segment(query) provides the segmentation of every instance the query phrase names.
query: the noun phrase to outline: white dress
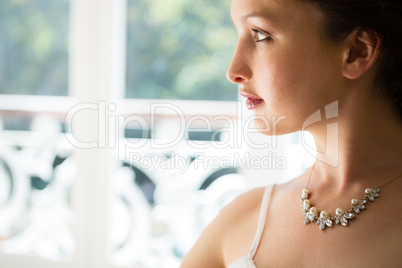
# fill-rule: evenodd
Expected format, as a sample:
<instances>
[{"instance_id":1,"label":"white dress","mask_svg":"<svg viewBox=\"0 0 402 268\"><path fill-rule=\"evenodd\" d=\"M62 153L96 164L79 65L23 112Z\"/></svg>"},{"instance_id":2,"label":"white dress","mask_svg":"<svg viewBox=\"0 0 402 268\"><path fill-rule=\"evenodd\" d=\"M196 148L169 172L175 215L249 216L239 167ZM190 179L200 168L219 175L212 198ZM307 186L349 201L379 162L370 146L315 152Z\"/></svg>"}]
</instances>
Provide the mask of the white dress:
<instances>
[{"instance_id":1,"label":"white dress","mask_svg":"<svg viewBox=\"0 0 402 268\"><path fill-rule=\"evenodd\" d=\"M265 225L267 212L270 201L271 194L274 187L274 185L268 185L265 189L262 201L261 206L257 231L250 249L247 256L241 258L231 264L228 268L257 268L254 263L253 259L259 245L260 241Z\"/></svg>"}]
</instances>

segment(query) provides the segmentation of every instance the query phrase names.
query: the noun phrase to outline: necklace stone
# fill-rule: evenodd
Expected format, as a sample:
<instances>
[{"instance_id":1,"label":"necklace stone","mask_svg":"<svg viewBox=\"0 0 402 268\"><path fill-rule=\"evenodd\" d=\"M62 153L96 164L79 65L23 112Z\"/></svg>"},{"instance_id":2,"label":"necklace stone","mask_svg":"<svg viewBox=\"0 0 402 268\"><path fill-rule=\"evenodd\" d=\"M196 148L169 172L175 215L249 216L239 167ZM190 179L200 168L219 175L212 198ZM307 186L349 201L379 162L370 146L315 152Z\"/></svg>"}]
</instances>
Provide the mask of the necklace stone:
<instances>
[{"instance_id":1,"label":"necklace stone","mask_svg":"<svg viewBox=\"0 0 402 268\"><path fill-rule=\"evenodd\" d=\"M327 211L319 211L316 207L312 206L311 202L308 198L310 194L310 190L306 186L306 188L302 190L301 198L303 215L305 224L316 222L320 230L323 230L327 227L331 227L335 224L339 224L343 226L348 226L348 221L356 217L354 213L359 214L361 210L365 209L368 200L374 202L375 198L379 197L380 188L367 188L364 193L364 197L359 199L351 199L351 208L345 211L345 210L341 208L337 208L335 211L335 217L331 216Z\"/></svg>"}]
</instances>

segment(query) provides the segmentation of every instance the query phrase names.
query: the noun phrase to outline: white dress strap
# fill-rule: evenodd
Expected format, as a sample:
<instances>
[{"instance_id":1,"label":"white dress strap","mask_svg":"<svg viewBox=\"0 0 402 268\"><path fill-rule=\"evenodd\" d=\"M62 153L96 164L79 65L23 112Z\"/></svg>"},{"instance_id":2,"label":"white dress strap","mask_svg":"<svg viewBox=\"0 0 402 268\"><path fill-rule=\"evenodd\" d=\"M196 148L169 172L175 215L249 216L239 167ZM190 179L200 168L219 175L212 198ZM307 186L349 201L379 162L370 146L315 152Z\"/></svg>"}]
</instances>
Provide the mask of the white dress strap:
<instances>
[{"instance_id":1,"label":"white dress strap","mask_svg":"<svg viewBox=\"0 0 402 268\"><path fill-rule=\"evenodd\" d=\"M268 207L270 202L271 195L275 184L266 187L264 192L260 210L259 219L256 235L255 236L251 247L248 253L248 257L251 261L253 259L259 245L265 225Z\"/></svg>"}]
</instances>

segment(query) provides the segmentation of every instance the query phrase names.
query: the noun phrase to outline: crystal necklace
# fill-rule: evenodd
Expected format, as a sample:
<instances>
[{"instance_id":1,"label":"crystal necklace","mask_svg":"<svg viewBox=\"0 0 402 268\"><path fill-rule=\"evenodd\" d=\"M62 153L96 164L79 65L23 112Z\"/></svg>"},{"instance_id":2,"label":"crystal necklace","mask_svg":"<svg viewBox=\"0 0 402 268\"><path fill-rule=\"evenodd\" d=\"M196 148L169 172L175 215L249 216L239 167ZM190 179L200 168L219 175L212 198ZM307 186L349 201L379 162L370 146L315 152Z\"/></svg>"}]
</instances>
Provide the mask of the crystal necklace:
<instances>
[{"instance_id":1,"label":"crystal necklace","mask_svg":"<svg viewBox=\"0 0 402 268\"><path fill-rule=\"evenodd\" d=\"M310 173L309 179L306 187L302 191L301 197L303 216L305 218L304 223L306 224L316 222L320 230L324 230L327 226L331 228L334 224L334 222L343 226L348 226L348 221L356 217L354 213L359 214L361 210L365 209L368 201L374 202L375 198L377 198L381 195L379 193L381 188L402 176L401 174L393 178L386 183L381 186L370 188L365 189L364 193L364 197L357 199L351 199L351 207L348 211L338 207L335 211L335 217L331 216L327 211L323 211L319 212L317 208L312 206L311 201L307 198L310 194L310 190L308 188L310 181L312 172L314 168L314 164Z\"/></svg>"}]
</instances>

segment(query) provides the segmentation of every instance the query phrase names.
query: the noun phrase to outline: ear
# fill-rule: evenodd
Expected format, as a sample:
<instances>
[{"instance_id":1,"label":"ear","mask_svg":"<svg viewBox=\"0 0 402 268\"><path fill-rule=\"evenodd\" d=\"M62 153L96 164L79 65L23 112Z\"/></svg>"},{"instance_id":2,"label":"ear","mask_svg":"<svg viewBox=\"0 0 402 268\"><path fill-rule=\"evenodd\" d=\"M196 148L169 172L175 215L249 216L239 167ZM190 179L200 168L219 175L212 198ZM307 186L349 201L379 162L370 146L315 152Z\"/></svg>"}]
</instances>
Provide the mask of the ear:
<instances>
[{"instance_id":1,"label":"ear","mask_svg":"<svg viewBox=\"0 0 402 268\"><path fill-rule=\"evenodd\" d=\"M373 66L376 61L378 57L380 52L381 40L379 36L374 33L370 33L365 30L360 29L356 29L351 32L347 38L347 45L345 51L343 65L343 76L349 79L356 79L360 77L364 74Z\"/></svg>"}]
</instances>

